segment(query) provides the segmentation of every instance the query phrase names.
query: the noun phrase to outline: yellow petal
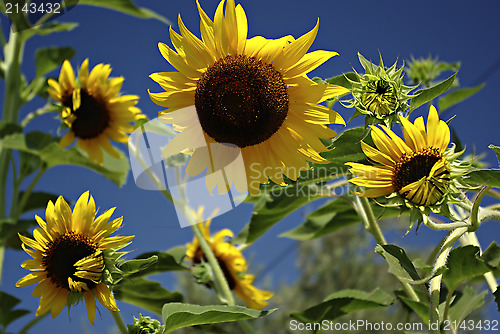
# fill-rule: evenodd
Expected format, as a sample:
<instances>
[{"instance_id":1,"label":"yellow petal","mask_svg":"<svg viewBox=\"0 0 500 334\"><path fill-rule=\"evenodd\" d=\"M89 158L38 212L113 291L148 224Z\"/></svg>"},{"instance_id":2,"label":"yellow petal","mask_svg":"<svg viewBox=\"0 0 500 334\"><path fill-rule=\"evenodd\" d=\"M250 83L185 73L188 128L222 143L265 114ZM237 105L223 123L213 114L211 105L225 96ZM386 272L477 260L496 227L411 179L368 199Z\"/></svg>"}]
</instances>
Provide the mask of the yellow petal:
<instances>
[{"instance_id":1,"label":"yellow petal","mask_svg":"<svg viewBox=\"0 0 500 334\"><path fill-rule=\"evenodd\" d=\"M96 302L94 296L90 290L89 290L84 293L84 297L86 306L87 316L89 321L93 326L94 324L95 317L96 311Z\"/></svg>"},{"instance_id":2,"label":"yellow petal","mask_svg":"<svg viewBox=\"0 0 500 334\"><path fill-rule=\"evenodd\" d=\"M114 298L111 292L107 286L103 283L99 283L93 290L95 294L96 297L100 303L111 311L119 311Z\"/></svg>"},{"instance_id":3,"label":"yellow petal","mask_svg":"<svg viewBox=\"0 0 500 334\"><path fill-rule=\"evenodd\" d=\"M40 282L45 276L45 272L40 271L36 271L29 274L22 278L16 283L16 287L24 287Z\"/></svg>"}]
</instances>

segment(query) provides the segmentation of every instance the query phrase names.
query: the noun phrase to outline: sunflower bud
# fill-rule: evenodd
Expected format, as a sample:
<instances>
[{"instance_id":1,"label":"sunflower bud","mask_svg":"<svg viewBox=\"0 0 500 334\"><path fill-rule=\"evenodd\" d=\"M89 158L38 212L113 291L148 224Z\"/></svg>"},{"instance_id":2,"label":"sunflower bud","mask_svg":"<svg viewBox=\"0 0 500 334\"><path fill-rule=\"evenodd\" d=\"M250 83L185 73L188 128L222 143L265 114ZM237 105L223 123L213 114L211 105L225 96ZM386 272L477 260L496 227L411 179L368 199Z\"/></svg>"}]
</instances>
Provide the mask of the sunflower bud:
<instances>
[{"instance_id":1,"label":"sunflower bud","mask_svg":"<svg viewBox=\"0 0 500 334\"><path fill-rule=\"evenodd\" d=\"M152 319L146 315L145 317L140 314L140 318L138 319L134 317L134 321L133 325L128 325L128 330L129 334L158 334L163 333L164 329L160 322L156 319Z\"/></svg>"},{"instance_id":2,"label":"sunflower bud","mask_svg":"<svg viewBox=\"0 0 500 334\"><path fill-rule=\"evenodd\" d=\"M356 107L356 112L352 117L366 115L366 125L376 124L382 120L389 128L397 119L398 115L405 111L409 106L407 102L412 96L408 93L417 87L415 86L404 86L402 78L403 67L397 69L397 60L390 68L386 68L383 63L382 57L380 57L380 64L377 66L358 53L359 60L365 71L365 74L361 75L356 72L355 74L357 78L353 81L346 76L347 80L352 84L352 92L353 98L349 102L351 107Z\"/></svg>"},{"instance_id":3,"label":"sunflower bud","mask_svg":"<svg viewBox=\"0 0 500 334\"><path fill-rule=\"evenodd\" d=\"M404 70L413 84L421 84L424 88L433 86L435 79L439 77L442 72L447 71L457 71L461 67L459 62L454 63L450 63L438 61L438 58L433 58L430 56L427 58L417 58L411 57L411 61L408 63L408 67Z\"/></svg>"}]
</instances>

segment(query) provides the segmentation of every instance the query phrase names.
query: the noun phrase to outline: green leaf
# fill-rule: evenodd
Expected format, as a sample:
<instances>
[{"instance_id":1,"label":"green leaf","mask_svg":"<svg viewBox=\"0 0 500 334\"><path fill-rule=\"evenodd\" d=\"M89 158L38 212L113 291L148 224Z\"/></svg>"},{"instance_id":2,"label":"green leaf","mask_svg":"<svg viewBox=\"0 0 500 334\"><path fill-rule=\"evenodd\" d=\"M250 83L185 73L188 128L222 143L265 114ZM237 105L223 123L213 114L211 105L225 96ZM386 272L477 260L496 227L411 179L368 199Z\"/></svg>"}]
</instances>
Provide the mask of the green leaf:
<instances>
[{"instance_id":1,"label":"green leaf","mask_svg":"<svg viewBox=\"0 0 500 334\"><path fill-rule=\"evenodd\" d=\"M75 147L67 149L62 149L57 142L59 140L45 133L35 131L24 135L19 133L7 136L2 140L1 144L4 148L13 149L29 153L39 157L49 168L60 165L75 165L85 167L98 173L109 179L117 185L121 186L125 184L129 169L129 161L121 152L119 159L113 158L104 151L104 162L102 166L91 162L82 152Z\"/></svg>"},{"instance_id":2,"label":"green leaf","mask_svg":"<svg viewBox=\"0 0 500 334\"><path fill-rule=\"evenodd\" d=\"M438 84L429 88L418 91L416 96L411 99L410 109L409 110L410 112L414 110L420 106L432 100L445 92L450 88L452 84L455 79L457 72L449 77L449 78Z\"/></svg>"},{"instance_id":3,"label":"green leaf","mask_svg":"<svg viewBox=\"0 0 500 334\"><path fill-rule=\"evenodd\" d=\"M188 269L183 260L185 256L186 252L186 246L179 246L169 250L165 252L150 252L139 255L136 259L143 259L148 258L152 256L157 256L157 262L145 269L137 273L133 276L146 276L165 272L170 271L184 271Z\"/></svg>"},{"instance_id":4,"label":"green leaf","mask_svg":"<svg viewBox=\"0 0 500 334\"><path fill-rule=\"evenodd\" d=\"M36 76L40 77L62 65L63 61L68 59L68 60L74 57L75 53L74 49L70 47L47 47L45 48L41 48L36 50L35 56L36 70Z\"/></svg>"},{"instance_id":5,"label":"green leaf","mask_svg":"<svg viewBox=\"0 0 500 334\"><path fill-rule=\"evenodd\" d=\"M140 273L144 271L148 268L153 265L158 261L158 257L156 255L152 255L146 258L136 259L135 259L124 261L118 264L117 265L118 269L120 269L123 273L125 275L129 274Z\"/></svg>"},{"instance_id":6,"label":"green leaf","mask_svg":"<svg viewBox=\"0 0 500 334\"><path fill-rule=\"evenodd\" d=\"M497 159L498 159L500 165L500 147L498 146L492 145L492 144L487 147L495 151L496 155L497 155Z\"/></svg>"},{"instance_id":7,"label":"green leaf","mask_svg":"<svg viewBox=\"0 0 500 334\"><path fill-rule=\"evenodd\" d=\"M318 323L324 320L333 320L343 315L362 310L386 307L392 304L394 301L392 297L384 291L377 288L371 292L367 292L359 290L342 290L332 294L326 298L323 302L307 309L301 312L292 312L291 317L305 323Z\"/></svg>"},{"instance_id":8,"label":"green leaf","mask_svg":"<svg viewBox=\"0 0 500 334\"><path fill-rule=\"evenodd\" d=\"M205 306L177 303L172 303L164 305L162 313L163 321L165 325L165 333L169 333L180 328L189 327L197 325L236 321L243 320L253 319L265 316L275 311L276 309L265 311L250 309L240 306L232 306L210 305Z\"/></svg>"},{"instance_id":9,"label":"green leaf","mask_svg":"<svg viewBox=\"0 0 500 334\"><path fill-rule=\"evenodd\" d=\"M439 110L440 113L449 108L463 101L476 93L484 87L484 83L475 87L458 89L451 92L438 100Z\"/></svg>"},{"instance_id":10,"label":"green leaf","mask_svg":"<svg viewBox=\"0 0 500 334\"><path fill-rule=\"evenodd\" d=\"M345 170L349 167L344 165L347 162L358 162L367 158L362 150L361 145L362 140L369 145L374 145L370 135L368 136L369 131L364 127L357 127L346 130L336 137L331 144L332 150L325 152L321 154L324 158L331 162L331 164L324 165L324 168L337 168L341 171ZM315 165L319 167L322 165Z\"/></svg>"},{"instance_id":11,"label":"green leaf","mask_svg":"<svg viewBox=\"0 0 500 334\"><path fill-rule=\"evenodd\" d=\"M359 216L357 214L352 205L342 198L339 198L329 202L312 213L306 216L307 218L303 224L291 230L281 234L280 237L286 237L298 240L309 240L321 237L330 233L332 233L340 229L360 222Z\"/></svg>"},{"instance_id":12,"label":"green leaf","mask_svg":"<svg viewBox=\"0 0 500 334\"><path fill-rule=\"evenodd\" d=\"M448 313L448 317L450 321L450 326L453 326L453 324L461 324L464 319L475 310L481 307L484 303L484 298L488 291L484 291L478 294L473 287L467 286L462 295L458 301L454 302L450 308Z\"/></svg>"},{"instance_id":13,"label":"green leaf","mask_svg":"<svg viewBox=\"0 0 500 334\"><path fill-rule=\"evenodd\" d=\"M172 24L170 21L161 15L156 13L151 10L142 7L138 7L130 0L108 0L104 1L100 0L79 0L79 4L89 5L102 7L117 11L133 16L140 18L149 19L155 19L160 21L168 25Z\"/></svg>"},{"instance_id":14,"label":"green leaf","mask_svg":"<svg viewBox=\"0 0 500 334\"><path fill-rule=\"evenodd\" d=\"M233 240L234 243L244 243L248 244L254 242L276 223L312 200L318 198L315 196L311 197L308 192L309 186L304 188L296 188L302 191L298 193L295 193L295 187L290 187L282 189L278 192L265 193L259 198L250 221ZM286 192L288 189L292 190L291 193Z\"/></svg>"},{"instance_id":15,"label":"green leaf","mask_svg":"<svg viewBox=\"0 0 500 334\"><path fill-rule=\"evenodd\" d=\"M183 296L177 292L171 292L165 289L157 282L152 281L139 277L135 277L133 278L125 278L116 285L113 290L115 298L130 304L141 307L156 314L161 315L163 305L167 303L182 302Z\"/></svg>"},{"instance_id":16,"label":"green leaf","mask_svg":"<svg viewBox=\"0 0 500 334\"><path fill-rule=\"evenodd\" d=\"M333 84L341 86L350 89L352 89L352 85L349 81L349 80L353 81L357 81L357 75L353 72L349 72L324 80L329 84Z\"/></svg>"},{"instance_id":17,"label":"green leaf","mask_svg":"<svg viewBox=\"0 0 500 334\"><path fill-rule=\"evenodd\" d=\"M0 139L8 135L9 135L22 132L22 127L14 123L9 123L4 121L0 121ZM0 144L1 146L1 142L0 140Z\"/></svg>"},{"instance_id":18,"label":"green leaf","mask_svg":"<svg viewBox=\"0 0 500 334\"><path fill-rule=\"evenodd\" d=\"M474 186L489 186L497 188L500 188L500 169L477 169L470 172L463 176L463 180L468 184Z\"/></svg>"},{"instance_id":19,"label":"green leaf","mask_svg":"<svg viewBox=\"0 0 500 334\"><path fill-rule=\"evenodd\" d=\"M421 284L425 283L435 276L443 273L447 269L443 268L432 274L424 278L421 278L411 260L407 256L403 249L394 245L376 245L375 252L381 255L387 262L389 266L389 271L400 280L412 284Z\"/></svg>"},{"instance_id":20,"label":"green leaf","mask_svg":"<svg viewBox=\"0 0 500 334\"><path fill-rule=\"evenodd\" d=\"M66 32L71 31L77 27L79 23L77 23L51 21L43 25L30 30L30 32L39 34L40 35L48 35L57 32Z\"/></svg>"},{"instance_id":21,"label":"green leaf","mask_svg":"<svg viewBox=\"0 0 500 334\"><path fill-rule=\"evenodd\" d=\"M21 213L23 213L35 210L42 209L46 208L49 201L56 202L58 195L53 194L44 192L32 192L29 197ZM23 192L19 192L19 201L25 193Z\"/></svg>"},{"instance_id":22,"label":"green leaf","mask_svg":"<svg viewBox=\"0 0 500 334\"><path fill-rule=\"evenodd\" d=\"M419 301L416 301L407 297L405 293L401 291L397 291L398 298L419 316L423 323L429 323L429 304L427 300L422 291L415 290L415 292L419 298Z\"/></svg>"},{"instance_id":23,"label":"green leaf","mask_svg":"<svg viewBox=\"0 0 500 334\"><path fill-rule=\"evenodd\" d=\"M459 284L469 279L482 275L490 270L486 264L478 256L480 251L478 247L470 245L466 246L458 247L452 250L447 263L448 271L443 274L443 282L445 283L449 290L455 290Z\"/></svg>"},{"instance_id":24,"label":"green leaf","mask_svg":"<svg viewBox=\"0 0 500 334\"><path fill-rule=\"evenodd\" d=\"M28 232L32 227L36 225L36 221L33 219L29 220L19 220L15 222L8 220L0 221L0 245L3 245L7 248L21 250L21 242L18 233L28 237L32 237L32 233Z\"/></svg>"},{"instance_id":25,"label":"green leaf","mask_svg":"<svg viewBox=\"0 0 500 334\"><path fill-rule=\"evenodd\" d=\"M491 268L495 268L500 266L500 246L498 246L494 240L482 254L480 258L486 264Z\"/></svg>"},{"instance_id":26,"label":"green leaf","mask_svg":"<svg viewBox=\"0 0 500 334\"><path fill-rule=\"evenodd\" d=\"M376 245L375 252L382 256L386 260L389 265L389 272L396 276L400 280L410 283L421 280L420 275L419 275L410 259L407 256L404 250L398 246L392 245Z\"/></svg>"},{"instance_id":27,"label":"green leaf","mask_svg":"<svg viewBox=\"0 0 500 334\"><path fill-rule=\"evenodd\" d=\"M11 322L31 312L30 311L21 309L14 310L15 306L20 303L19 299L4 292L0 290L0 323L3 327L4 330Z\"/></svg>"}]
</instances>

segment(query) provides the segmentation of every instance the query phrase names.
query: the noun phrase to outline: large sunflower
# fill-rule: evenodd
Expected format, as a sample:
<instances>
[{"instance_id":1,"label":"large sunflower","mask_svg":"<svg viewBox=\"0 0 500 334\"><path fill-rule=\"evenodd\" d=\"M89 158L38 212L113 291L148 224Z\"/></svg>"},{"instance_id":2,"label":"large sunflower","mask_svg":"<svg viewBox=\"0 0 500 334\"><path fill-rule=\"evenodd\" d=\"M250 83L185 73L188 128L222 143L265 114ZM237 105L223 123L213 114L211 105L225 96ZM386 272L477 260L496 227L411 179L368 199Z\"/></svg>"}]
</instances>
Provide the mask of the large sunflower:
<instances>
[{"instance_id":1,"label":"large sunflower","mask_svg":"<svg viewBox=\"0 0 500 334\"><path fill-rule=\"evenodd\" d=\"M33 259L23 262L21 266L33 272L24 277L17 282L16 287L22 287L38 283L33 292L34 297L40 297L39 307L36 312L37 317L51 309L52 318L56 317L67 304L69 306L83 297L85 300L88 319L93 325L96 311L96 303L94 296L104 306L112 311L118 311L113 295L103 280L105 269L105 254L108 249L120 249L131 240L133 236L109 236L120 227L123 219L118 218L108 222L115 208L108 210L95 219L96 209L93 197L89 196L89 192L85 192L78 200L73 211L62 197L58 198L55 205L49 200L46 210L46 222L36 215L36 220L40 227L33 231L34 240L20 235L22 247Z\"/></svg>"},{"instance_id":2,"label":"large sunflower","mask_svg":"<svg viewBox=\"0 0 500 334\"><path fill-rule=\"evenodd\" d=\"M356 177L349 180L354 184L368 188L361 194L366 197L375 197L388 195L396 191L405 199L418 206L429 206L439 204L449 192L451 180L450 176L451 167L445 152L450 142L450 131L448 126L444 121L440 120L436 109L432 105L429 111L426 130L422 116L418 118L412 123L404 117L399 117L401 123L405 142L390 129L383 125L379 128L371 125L371 136L377 148L374 148L361 141L362 148L367 157L381 165L373 166L356 163L346 163L351 167L350 172Z\"/></svg>"},{"instance_id":3,"label":"large sunflower","mask_svg":"<svg viewBox=\"0 0 500 334\"><path fill-rule=\"evenodd\" d=\"M70 131L61 139L60 144L63 148L68 146L76 139L77 145L87 153L91 161L101 164L103 163L103 149L112 156L119 158L119 154L110 143L110 139L119 142L127 142L129 137L125 134L133 131L134 127L129 123L144 117L136 106L138 96L132 95L119 95L124 77L108 78L111 72L111 67L107 64L97 64L89 74L87 58L82 64L79 73L79 83L76 82L75 75L69 61L64 61L58 80L48 79L49 88L48 92L52 98L60 102L63 108L62 115L65 124L69 127Z\"/></svg>"},{"instance_id":4,"label":"large sunflower","mask_svg":"<svg viewBox=\"0 0 500 334\"><path fill-rule=\"evenodd\" d=\"M238 249L233 245L227 242L225 238L233 238L232 230L226 229L219 232L211 238L209 228L211 220L208 220L204 223L199 224L203 235L210 246L224 274L229 286L246 304L249 308L261 310L269 303L265 301L272 297L274 293L258 289L252 285L255 276L246 273L247 269L246 260ZM186 259L191 261L194 264L199 264L203 261L207 261L201 248L198 240L195 236L192 243L187 243Z\"/></svg>"},{"instance_id":5,"label":"large sunflower","mask_svg":"<svg viewBox=\"0 0 500 334\"><path fill-rule=\"evenodd\" d=\"M294 181L299 177L300 171L309 169L308 162L323 163L328 162L317 153L327 151L320 138L333 138L336 134L327 124L345 124L343 120L335 111L318 104L330 98L348 93L347 89L334 85L317 85L305 75L338 53L327 51L317 51L306 53L316 37L319 24L298 39L288 36L274 40L258 36L247 40L247 18L241 5L235 6L234 0L227 0L224 13L224 0L218 5L213 22L199 5L201 41L187 29L179 16L178 22L180 34L170 29L170 37L176 52L162 42L158 44L162 55L178 72L153 73L150 77L166 91L159 93L149 93L155 103L168 109L160 113L162 120L175 126L176 130L183 131L167 145L165 154L169 155L183 151L192 154L186 172L193 177L207 169L206 187L211 191L218 185L219 194L226 193L234 182L237 191L244 192L248 189L252 195L257 193L260 185L271 181L284 185L283 174ZM242 161L236 161L241 152Z\"/></svg>"}]
</instances>

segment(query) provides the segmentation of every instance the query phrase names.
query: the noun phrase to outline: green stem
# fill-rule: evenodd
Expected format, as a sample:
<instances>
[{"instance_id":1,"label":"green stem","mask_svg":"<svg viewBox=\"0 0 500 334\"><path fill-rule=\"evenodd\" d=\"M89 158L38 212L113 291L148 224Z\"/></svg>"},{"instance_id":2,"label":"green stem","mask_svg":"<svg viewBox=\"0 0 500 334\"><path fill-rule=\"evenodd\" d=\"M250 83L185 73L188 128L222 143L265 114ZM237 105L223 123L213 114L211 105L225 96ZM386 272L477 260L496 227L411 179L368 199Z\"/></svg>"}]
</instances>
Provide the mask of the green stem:
<instances>
[{"instance_id":1,"label":"green stem","mask_svg":"<svg viewBox=\"0 0 500 334\"><path fill-rule=\"evenodd\" d=\"M484 187L477 195L477 196L473 204L471 212L471 216L470 220L472 225L470 231L476 231L479 227L481 221L479 215L479 211L481 200L492 187Z\"/></svg>"},{"instance_id":2,"label":"green stem","mask_svg":"<svg viewBox=\"0 0 500 334\"><path fill-rule=\"evenodd\" d=\"M46 312L39 316L36 316L20 330L18 334L26 334L28 331L30 329L40 321L42 320L50 314L50 312Z\"/></svg>"},{"instance_id":3,"label":"green stem","mask_svg":"<svg viewBox=\"0 0 500 334\"><path fill-rule=\"evenodd\" d=\"M43 115L54 111L51 104L47 103L44 107L36 109L36 110L27 114L20 124L23 128L32 120L36 117L41 116Z\"/></svg>"},{"instance_id":4,"label":"green stem","mask_svg":"<svg viewBox=\"0 0 500 334\"><path fill-rule=\"evenodd\" d=\"M233 295L230 289L224 274L221 268L217 259L212 251L210 246L204 237L198 224L191 224L194 233L206 258L212 269L214 276L214 281L215 285L218 295L221 294L223 303L231 306L235 304Z\"/></svg>"},{"instance_id":5,"label":"green stem","mask_svg":"<svg viewBox=\"0 0 500 334\"><path fill-rule=\"evenodd\" d=\"M245 334L253 334L257 333L255 331L246 320L245 320L237 322L239 325L243 330Z\"/></svg>"},{"instance_id":6,"label":"green stem","mask_svg":"<svg viewBox=\"0 0 500 334\"><path fill-rule=\"evenodd\" d=\"M445 241L442 246L441 251L436 260L433 270L435 272L445 265L449 254L452 248L456 242L463 234L467 232L468 228L466 227L456 229L447 236ZM439 301L441 288L442 274L431 279L430 284L430 293L431 297L430 306L430 324L440 323L439 314ZM433 333L440 333L439 327L438 329L433 330Z\"/></svg>"},{"instance_id":7,"label":"green stem","mask_svg":"<svg viewBox=\"0 0 500 334\"><path fill-rule=\"evenodd\" d=\"M358 213L361 217L364 223L365 227L374 237L377 243L381 245L386 245L387 243L385 238L379 226L369 202L367 198L363 197L356 196L355 199ZM415 301L419 301L419 298L409 283L400 281L400 282L408 297Z\"/></svg>"},{"instance_id":8,"label":"green stem","mask_svg":"<svg viewBox=\"0 0 500 334\"><path fill-rule=\"evenodd\" d=\"M31 182L28 187L24 192L20 200L14 217L16 221L19 217L23 211L22 211L24 208L34 188L34 187L38 182L47 169L45 166L43 166Z\"/></svg>"},{"instance_id":9,"label":"green stem","mask_svg":"<svg viewBox=\"0 0 500 334\"><path fill-rule=\"evenodd\" d=\"M110 311L121 334L128 334L128 330L127 327L124 322L119 311Z\"/></svg>"},{"instance_id":10,"label":"green stem","mask_svg":"<svg viewBox=\"0 0 500 334\"><path fill-rule=\"evenodd\" d=\"M5 246L3 242L0 246L0 287L1 285L2 279L3 267L5 251Z\"/></svg>"},{"instance_id":11,"label":"green stem","mask_svg":"<svg viewBox=\"0 0 500 334\"><path fill-rule=\"evenodd\" d=\"M386 245L387 243L378 224L371 207L367 198L361 197L356 196L356 202L358 209L358 213L360 214L363 221L365 225L365 228L371 232L378 244L382 245Z\"/></svg>"},{"instance_id":12,"label":"green stem","mask_svg":"<svg viewBox=\"0 0 500 334\"><path fill-rule=\"evenodd\" d=\"M437 230L453 230L457 228L467 227L467 229L471 225L466 222L460 222L448 223L440 224L436 223L429 217L425 218L424 217L424 221L425 225L432 229Z\"/></svg>"}]
</instances>

